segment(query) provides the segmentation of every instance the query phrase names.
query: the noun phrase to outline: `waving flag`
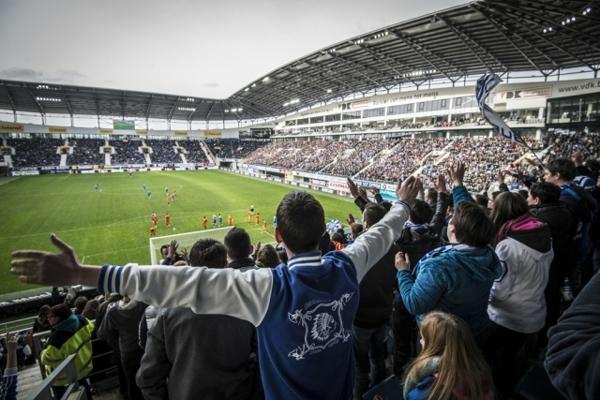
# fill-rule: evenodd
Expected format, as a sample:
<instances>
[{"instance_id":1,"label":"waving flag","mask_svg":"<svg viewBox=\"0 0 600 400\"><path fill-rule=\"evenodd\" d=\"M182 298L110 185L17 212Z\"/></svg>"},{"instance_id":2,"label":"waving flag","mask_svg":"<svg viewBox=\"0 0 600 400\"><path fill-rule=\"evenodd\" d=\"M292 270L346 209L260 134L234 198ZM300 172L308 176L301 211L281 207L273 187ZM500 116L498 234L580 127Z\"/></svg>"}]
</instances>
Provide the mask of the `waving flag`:
<instances>
[{"instance_id":1,"label":"waving flag","mask_svg":"<svg viewBox=\"0 0 600 400\"><path fill-rule=\"evenodd\" d=\"M503 136L520 144L527 146L526 144L520 135L512 130L496 112L488 106L485 102L491 91L501 82L501 78L495 74L487 74L478 79L476 87L476 99L481 112L485 120L490 123L495 131Z\"/></svg>"}]
</instances>

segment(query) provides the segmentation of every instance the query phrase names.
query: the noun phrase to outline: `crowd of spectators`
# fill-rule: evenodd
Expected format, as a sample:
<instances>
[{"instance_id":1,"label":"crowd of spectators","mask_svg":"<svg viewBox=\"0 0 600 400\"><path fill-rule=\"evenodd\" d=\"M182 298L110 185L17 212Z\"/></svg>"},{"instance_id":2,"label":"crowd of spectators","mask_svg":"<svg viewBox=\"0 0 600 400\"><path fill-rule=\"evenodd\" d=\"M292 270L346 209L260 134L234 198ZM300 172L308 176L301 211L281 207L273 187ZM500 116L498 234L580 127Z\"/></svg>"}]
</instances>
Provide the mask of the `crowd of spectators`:
<instances>
[{"instance_id":1,"label":"crowd of spectators","mask_svg":"<svg viewBox=\"0 0 600 400\"><path fill-rule=\"evenodd\" d=\"M110 140L109 145L113 147L115 151L111 156L111 161L112 165L119 165L144 164L146 163L144 154L139 152L139 148L143 145L141 140Z\"/></svg>"},{"instance_id":2,"label":"crowd of spectators","mask_svg":"<svg viewBox=\"0 0 600 400\"><path fill-rule=\"evenodd\" d=\"M145 141L146 145L152 148L152 153L150 156L153 164L166 164L181 163L182 161L180 156L175 149L176 145L175 141L171 140L165 140L147 139Z\"/></svg>"},{"instance_id":3,"label":"crowd of spectators","mask_svg":"<svg viewBox=\"0 0 600 400\"><path fill-rule=\"evenodd\" d=\"M60 154L58 154L58 148L64 144L64 141L60 139L49 139L34 138L30 139L8 139L6 144L10 147L14 147L15 153L12 157L14 167L28 167L51 166L60 166Z\"/></svg>"},{"instance_id":4,"label":"crowd of spectators","mask_svg":"<svg viewBox=\"0 0 600 400\"><path fill-rule=\"evenodd\" d=\"M426 155L433 151L440 150L449 144L450 140L443 138L433 138L429 139L415 138L416 139L405 138L400 141L393 147L388 147L389 150L384 152L377 157L369 168L359 174L359 177L369 180L392 182L407 176L414 172L420 166L423 159Z\"/></svg>"},{"instance_id":5,"label":"crowd of spectators","mask_svg":"<svg viewBox=\"0 0 600 400\"><path fill-rule=\"evenodd\" d=\"M69 140L69 144L72 148L73 152L68 157L66 162L70 165L101 165L105 163L105 159L104 152L100 151L101 147L105 145L105 139L83 139L81 140Z\"/></svg>"},{"instance_id":6,"label":"crowd of spectators","mask_svg":"<svg viewBox=\"0 0 600 400\"><path fill-rule=\"evenodd\" d=\"M206 141L206 143L214 155L219 158L241 159L269 142L262 140L251 140L229 139L211 139Z\"/></svg>"},{"instance_id":7,"label":"crowd of spectators","mask_svg":"<svg viewBox=\"0 0 600 400\"><path fill-rule=\"evenodd\" d=\"M351 145L349 151L346 151L344 155L339 155L335 161L322 170L324 174L343 176L352 176L368 165L374 156L386 148L390 148L396 145L397 140L389 139L365 139L358 141L350 141Z\"/></svg>"},{"instance_id":8,"label":"crowd of spectators","mask_svg":"<svg viewBox=\"0 0 600 400\"><path fill-rule=\"evenodd\" d=\"M207 164L208 160L204 151L201 146L201 142L197 140L191 140L185 141L181 140L177 142L181 145L179 146L184 148L188 152L185 154L186 160L190 163L203 163Z\"/></svg>"},{"instance_id":9,"label":"crowd of spectators","mask_svg":"<svg viewBox=\"0 0 600 400\"><path fill-rule=\"evenodd\" d=\"M123 374L123 385L130 400L163 398L276 399L300 398L363 399L387 395L401 399L459 399L549 398L588 399L600 397L597 372L600 367L600 298L599 185L600 163L574 155L560 155L547 164L543 177L518 176L512 191L502 178L502 164L480 178L484 187L500 183L488 199L475 196L465 187L470 171L489 158L478 158L473 152L490 153L493 149L489 139L462 138L453 148L470 154L449 164L442 175L431 171L426 181L413 177L398 183L394 205L374 190L372 198L349 178L348 187L361 218L348 217L352 234L337 226L328 234L325 213L319 201L307 192L289 192L277 206L277 245L269 246L252 245L248 232L238 226L228 231L222 243L209 237L197 241L188 253L179 253L176 241L161 249L162 266L81 266L73 249L52 235L58 254L30 250L13 252L12 272L28 283L98 286L99 293L115 292L95 304L76 298L74 312L61 304L41 311L36 325L51 327L51 339L40 360L49 371L68 354L78 355L77 378L85 388L91 354L87 346L76 346L95 333L119 354L114 361ZM67 382L59 381L54 388L57 394ZM593 182L582 186L578 174ZM299 150L291 141L285 151ZM438 149L448 144L439 138ZM401 141L394 149L407 149Z\"/></svg>"},{"instance_id":10,"label":"crowd of spectators","mask_svg":"<svg viewBox=\"0 0 600 400\"><path fill-rule=\"evenodd\" d=\"M596 133L572 132L568 133L554 132L547 132L544 136L543 142L545 147L549 147L548 157L554 158L563 154L572 154L576 152L580 153L586 158L600 159L600 134Z\"/></svg>"}]
</instances>

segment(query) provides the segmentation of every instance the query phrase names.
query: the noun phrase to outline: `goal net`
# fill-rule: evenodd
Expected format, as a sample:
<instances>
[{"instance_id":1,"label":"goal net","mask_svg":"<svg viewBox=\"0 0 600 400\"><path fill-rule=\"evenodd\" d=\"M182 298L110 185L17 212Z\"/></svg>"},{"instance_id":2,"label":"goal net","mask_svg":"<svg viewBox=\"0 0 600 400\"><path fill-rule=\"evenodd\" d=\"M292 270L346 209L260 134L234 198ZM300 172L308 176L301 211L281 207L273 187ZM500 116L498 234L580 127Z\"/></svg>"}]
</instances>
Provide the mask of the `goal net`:
<instances>
[{"instance_id":1,"label":"goal net","mask_svg":"<svg viewBox=\"0 0 600 400\"><path fill-rule=\"evenodd\" d=\"M150 260L152 265L158 265L162 257L160 253L160 249L162 245L169 244L172 240L176 240L179 244L179 251L181 251L185 248L189 252L196 241L206 238L211 238L223 242L225 236L232 227L222 227L213 229L183 233L157 237L151 237L149 240Z\"/></svg>"}]
</instances>

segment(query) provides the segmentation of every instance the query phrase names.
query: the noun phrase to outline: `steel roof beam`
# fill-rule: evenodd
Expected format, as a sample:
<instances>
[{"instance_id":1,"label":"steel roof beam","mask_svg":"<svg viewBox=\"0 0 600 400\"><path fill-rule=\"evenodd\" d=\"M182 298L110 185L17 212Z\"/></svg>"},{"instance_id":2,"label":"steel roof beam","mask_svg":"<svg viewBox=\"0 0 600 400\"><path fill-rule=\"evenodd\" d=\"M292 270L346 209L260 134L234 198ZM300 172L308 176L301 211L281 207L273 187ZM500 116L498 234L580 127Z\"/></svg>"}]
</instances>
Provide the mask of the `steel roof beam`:
<instances>
[{"instance_id":1,"label":"steel roof beam","mask_svg":"<svg viewBox=\"0 0 600 400\"><path fill-rule=\"evenodd\" d=\"M510 38L506 35L503 31L504 26L500 24L487 15L487 13L480 9L478 11L491 23L496 27L498 32L510 43L519 54L536 69L543 74L543 69L536 64L528 55L524 53L520 47Z\"/></svg>"},{"instance_id":2,"label":"steel roof beam","mask_svg":"<svg viewBox=\"0 0 600 400\"><path fill-rule=\"evenodd\" d=\"M212 113L213 107L214 109L215 102L213 101L210 106L205 118L205 121L210 121L210 116Z\"/></svg>"},{"instance_id":3,"label":"steel roof beam","mask_svg":"<svg viewBox=\"0 0 600 400\"><path fill-rule=\"evenodd\" d=\"M584 65L588 66L589 68L593 70L595 69L593 65L585 61L580 57L576 55L572 52L559 45L555 42L549 39L545 36L534 30L525 24L522 24L521 27L525 28L529 33L533 35L538 39L547 44L555 48L561 52L578 61ZM493 12L500 12L494 9ZM512 16L516 15L511 13Z\"/></svg>"},{"instance_id":4,"label":"steel roof beam","mask_svg":"<svg viewBox=\"0 0 600 400\"><path fill-rule=\"evenodd\" d=\"M28 86L24 86L27 93L29 94L36 105L37 108L43 119L45 119L45 115L46 113L40 102L39 103L35 96L34 94L33 94Z\"/></svg>"},{"instance_id":5,"label":"steel roof beam","mask_svg":"<svg viewBox=\"0 0 600 400\"><path fill-rule=\"evenodd\" d=\"M13 113L16 113L17 111L15 103L10 90L9 86L4 83L3 84L7 92L7 96L12 109Z\"/></svg>"},{"instance_id":6,"label":"steel roof beam","mask_svg":"<svg viewBox=\"0 0 600 400\"><path fill-rule=\"evenodd\" d=\"M346 58L336 54L333 52L334 53L329 53L336 59L338 59L347 64L354 65L356 65L360 67L360 69L356 69L354 70L366 79L372 82L381 87L384 87L381 83L376 80L372 78L361 70L362 69L367 69L367 67L366 67L359 63L354 61L348 60Z\"/></svg>"},{"instance_id":7,"label":"steel roof beam","mask_svg":"<svg viewBox=\"0 0 600 400\"><path fill-rule=\"evenodd\" d=\"M414 53L424 60L429 65L442 74L448 79L451 80L450 75L437 65L420 51L419 51L418 47L422 47L423 51L430 52L430 51L426 49L422 44L416 43L406 35L402 34L397 34L402 40L410 46Z\"/></svg>"},{"instance_id":8,"label":"steel roof beam","mask_svg":"<svg viewBox=\"0 0 600 400\"><path fill-rule=\"evenodd\" d=\"M540 7L535 9L538 13L540 10L539 8L543 8L550 9L554 11L559 14L564 14L565 10L564 8L560 8L555 6L550 3L542 2L535 0L529 0L530 3L537 3ZM585 20L596 23L600 23L600 19L588 14L584 15L582 14L582 10L574 10L569 10L572 15ZM590 4L589 2L582 8L586 8ZM500 3L504 3L504 1L500 1ZM564 0L563 3L567 3Z\"/></svg>"},{"instance_id":9,"label":"steel roof beam","mask_svg":"<svg viewBox=\"0 0 600 400\"><path fill-rule=\"evenodd\" d=\"M473 39L471 36L449 21L449 19L445 17L439 17L451 30L456 36L465 46L488 70L493 71L493 70L487 62L483 60L483 59L462 36L463 35L476 47L482 50L487 56L492 58L496 64L499 64L505 71L507 68L498 58L482 45Z\"/></svg>"},{"instance_id":10,"label":"steel roof beam","mask_svg":"<svg viewBox=\"0 0 600 400\"><path fill-rule=\"evenodd\" d=\"M151 105L152 105L153 94L150 94L148 102L146 109L145 116L146 120L150 119L149 118Z\"/></svg>"},{"instance_id":11,"label":"steel roof beam","mask_svg":"<svg viewBox=\"0 0 600 400\"><path fill-rule=\"evenodd\" d=\"M585 39L580 38L581 34L579 31L572 28L568 25L559 25L553 20L543 16L541 13L537 14L533 14L521 8L518 8L511 5L503 2L501 6L512 9L522 13L530 17L528 20L535 23L541 27L545 27L544 25L540 25L535 19L540 19L544 21L551 26L556 26L556 33L560 34L564 31L569 31L573 33L573 35L569 35L569 37L578 41L600 52L600 47L599 47Z\"/></svg>"}]
</instances>

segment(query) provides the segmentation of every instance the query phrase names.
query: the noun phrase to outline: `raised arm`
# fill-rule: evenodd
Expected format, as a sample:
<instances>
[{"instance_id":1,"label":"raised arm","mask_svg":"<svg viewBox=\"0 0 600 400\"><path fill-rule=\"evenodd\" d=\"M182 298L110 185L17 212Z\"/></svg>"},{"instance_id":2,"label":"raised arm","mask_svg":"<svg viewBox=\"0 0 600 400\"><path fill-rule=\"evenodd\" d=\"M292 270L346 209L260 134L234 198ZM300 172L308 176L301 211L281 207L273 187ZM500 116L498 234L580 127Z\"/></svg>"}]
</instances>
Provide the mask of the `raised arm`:
<instances>
[{"instance_id":1,"label":"raised arm","mask_svg":"<svg viewBox=\"0 0 600 400\"><path fill-rule=\"evenodd\" d=\"M404 224L409 217L410 207L415 202L421 183L415 177L410 177L398 186L397 192L399 200L386 215L385 217L359 236L353 244L343 250L351 259L356 270L359 283L372 266L376 263L388 252L394 241L398 239L402 231Z\"/></svg>"},{"instance_id":2,"label":"raised arm","mask_svg":"<svg viewBox=\"0 0 600 400\"><path fill-rule=\"evenodd\" d=\"M448 194L445 177L443 175L439 175L436 183L435 188L438 194L436 206L435 213L430 222L431 230L440 236L441 231L446 221L446 213L448 205Z\"/></svg>"},{"instance_id":3,"label":"raised arm","mask_svg":"<svg viewBox=\"0 0 600 400\"><path fill-rule=\"evenodd\" d=\"M453 194L453 203L454 207L461 203L466 201L473 202L473 198L472 197L464 185L463 182L466 169L465 165L461 161L449 168L448 173L452 181L453 187L452 196Z\"/></svg>"},{"instance_id":4,"label":"raised arm","mask_svg":"<svg viewBox=\"0 0 600 400\"><path fill-rule=\"evenodd\" d=\"M203 267L181 267L177 268L162 266L143 267L133 264L123 266L107 266L101 267L81 264L72 248L52 234L51 241L61 250L57 254L38 251L17 251L12 254L11 272L18 274L21 282L59 286L81 284L88 286L98 286L100 292L110 291L126 295L133 299L157 306L171 307L180 306L191 308L194 312L204 314L223 314L246 320L256 325L260 324L268 307L272 285L272 274L270 269L251 270L243 273L230 269L210 269Z\"/></svg>"}]
</instances>

